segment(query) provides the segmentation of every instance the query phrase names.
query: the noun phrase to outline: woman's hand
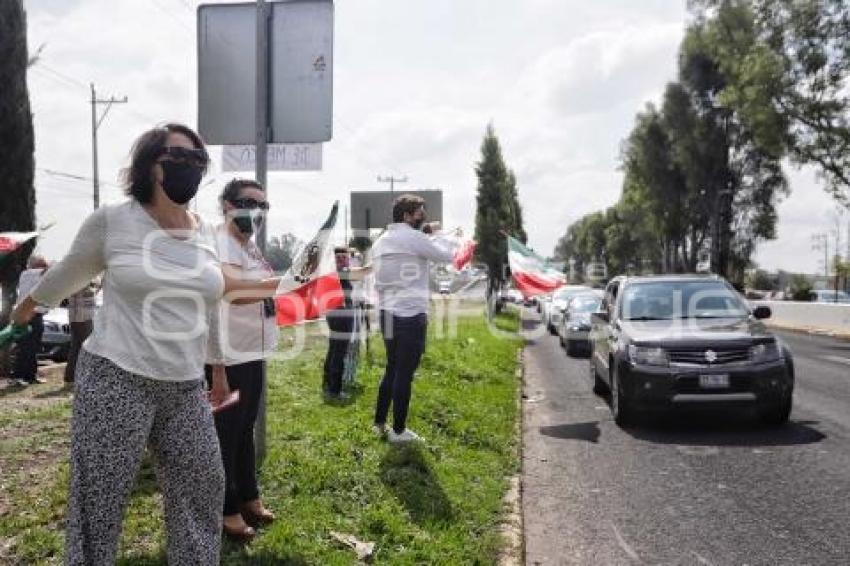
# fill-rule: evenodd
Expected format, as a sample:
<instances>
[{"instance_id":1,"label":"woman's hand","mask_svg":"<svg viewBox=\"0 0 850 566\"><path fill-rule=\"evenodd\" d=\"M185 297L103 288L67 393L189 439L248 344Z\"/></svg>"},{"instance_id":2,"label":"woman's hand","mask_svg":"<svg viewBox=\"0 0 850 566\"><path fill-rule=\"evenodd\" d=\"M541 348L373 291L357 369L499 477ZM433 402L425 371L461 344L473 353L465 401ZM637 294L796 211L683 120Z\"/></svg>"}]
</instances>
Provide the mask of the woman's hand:
<instances>
[{"instance_id":1,"label":"woman's hand","mask_svg":"<svg viewBox=\"0 0 850 566\"><path fill-rule=\"evenodd\" d=\"M208 398L210 402L214 407L220 404L226 400L230 394L230 390L226 375L225 366L223 365L212 365L212 381L211 388L208 393Z\"/></svg>"}]
</instances>

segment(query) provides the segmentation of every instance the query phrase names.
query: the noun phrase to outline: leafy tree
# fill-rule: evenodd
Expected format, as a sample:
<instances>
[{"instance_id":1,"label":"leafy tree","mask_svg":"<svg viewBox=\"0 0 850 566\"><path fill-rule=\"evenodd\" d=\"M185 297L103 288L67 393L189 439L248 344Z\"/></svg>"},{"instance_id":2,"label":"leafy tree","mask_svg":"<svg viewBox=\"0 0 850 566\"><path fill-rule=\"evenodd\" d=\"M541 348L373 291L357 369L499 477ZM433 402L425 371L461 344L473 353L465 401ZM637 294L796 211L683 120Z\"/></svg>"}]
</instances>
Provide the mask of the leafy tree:
<instances>
[{"instance_id":1,"label":"leafy tree","mask_svg":"<svg viewBox=\"0 0 850 566\"><path fill-rule=\"evenodd\" d=\"M279 237L274 237L270 238L269 244L266 249L266 257L269 264L275 272L284 272L289 268L303 243L294 235L290 233L286 233Z\"/></svg>"},{"instance_id":2,"label":"leafy tree","mask_svg":"<svg viewBox=\"0 0 850 566\"><path fill-rule=\"evenodd\" d=\"M811 301L811 296L810 294L813 287L811 281L805 276L801 274L796 274L791 277L790 289L793 300L800 301Z\"/></svg>"},{"instance_id":3,"label":"leafy tree","mask_svg":"<svg viewBox=\"0 0 850 566\"><path fill-rule=\"evenodd\" d=\"M752 132L754 142L773 157L788 156L794 163L814 165L825 182L825 188L841 203L850 207L850 94L846 88L850 67L850 5L844 0L690 0L691 7L706 38L705 46L727 81L716 93L718 102L734 111L743 125Z\"/></svg>"},{"instance_id":4,"label":"leafy tree","mask_svg":"<svg viewBox=\"0 0 850 566\"><path fill-rule=\"evenodd\" d=\"M26 78L28 61L26 33L26 19L22 0L7 0L0 3L0 98L0 196L0 231L32 231L35 227L34 152L34 134ZM0 318L5 321L15 300L15 293L18 277L32 248L32 243L0 262L0 281L2 285L3 311Z\"/></svg>"}]
</instances>

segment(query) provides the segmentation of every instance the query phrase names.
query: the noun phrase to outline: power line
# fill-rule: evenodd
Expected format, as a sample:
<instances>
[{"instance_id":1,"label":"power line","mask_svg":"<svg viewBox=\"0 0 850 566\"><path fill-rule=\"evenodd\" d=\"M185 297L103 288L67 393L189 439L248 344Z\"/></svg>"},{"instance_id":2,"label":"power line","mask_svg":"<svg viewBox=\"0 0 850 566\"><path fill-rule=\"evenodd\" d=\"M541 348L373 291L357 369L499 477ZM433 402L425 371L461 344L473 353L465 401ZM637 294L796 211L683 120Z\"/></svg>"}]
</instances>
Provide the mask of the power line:
<instances>
[{"instance_id":1,"label":"power line","mask_svg":"<svg viewBox=\"0 0 850 566\"><path fill-rule=\"evenodd\" d=\"M191 32L195 32L187 25L174 13L164 7L156 0L150 0L153 5L162 12L169 16L173 21L185 30Z\"/></svg>"}]
</instances>

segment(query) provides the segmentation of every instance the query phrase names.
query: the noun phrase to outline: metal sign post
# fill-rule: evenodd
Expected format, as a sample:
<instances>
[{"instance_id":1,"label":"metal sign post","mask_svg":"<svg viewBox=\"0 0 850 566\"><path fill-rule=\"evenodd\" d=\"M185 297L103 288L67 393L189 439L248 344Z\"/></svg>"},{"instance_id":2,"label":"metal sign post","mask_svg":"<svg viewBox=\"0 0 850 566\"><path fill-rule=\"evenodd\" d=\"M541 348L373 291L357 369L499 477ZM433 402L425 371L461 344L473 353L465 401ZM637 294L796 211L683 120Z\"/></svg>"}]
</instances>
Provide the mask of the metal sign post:
<instances>
[{"instance_id":1,"label":"metal sign post","mask_svg":"<svg viewBox=\"0 0 850 566\"><path fill-rule=\"evenodd\" d=\"M267 142L269 138L268 107L269 98L268 93L268 40L269 14L265 0L257 0L256 15L256 77L255 130L256 160L255 178L267 191ZM268 387L266 363L262 363L262 388L255 433L257 448L257 458L260 463L264 461L266 453L266 411ZM256 236L257 244L261 253L265 256L267 233L265 221L260 227Z\"/></svg>"},{"instance_id":2,"label":"metal sign post","mask_svg":"<svg viewBox=\"0 0 850 566\"><path fill-rule=\"evenodd\" d=\"M244 3L217 3L198 6L198 129L209 145L254 144L256 153L256 180L267 187L268 143L316 143L331 140L332 134L333 0L290 0L271 2L258 0ZM261 463L266 455L266 411L267 383L264 374L262 395L256 427L257 457ZM266 228L264 224L257 233L257 243L261 251L266 252Z\"/></svg>"}]
</instances>

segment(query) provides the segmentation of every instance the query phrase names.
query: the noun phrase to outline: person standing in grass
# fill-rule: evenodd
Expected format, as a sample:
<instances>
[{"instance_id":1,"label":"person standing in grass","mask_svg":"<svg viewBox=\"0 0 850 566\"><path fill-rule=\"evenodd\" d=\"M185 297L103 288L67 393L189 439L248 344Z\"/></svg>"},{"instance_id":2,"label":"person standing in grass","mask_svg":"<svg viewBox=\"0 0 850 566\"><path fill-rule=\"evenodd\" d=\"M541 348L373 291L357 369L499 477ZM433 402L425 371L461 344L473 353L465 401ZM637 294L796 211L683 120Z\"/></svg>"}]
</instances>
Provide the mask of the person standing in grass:
<instances>
[{"instance_id":1,"label":"person standing in grass","mask_svg":"<svg viewBox=\"0 0 850 566\"><path fill-rule=\"evenodd\" d=\"M64 382L68 384L73 383L79 352L83 343L91 333L93 326L92 320L95 307L96 286L93 281L72 295L68 298L68 315L70 327L71 342L69 348L68 357L64 373Z\"/></svg>"},{"instance_id":2,"label":"person standing in grass","mask_svg":"<svg viewBox=\"0 0 850 566\"><path fill-rule=\"evenodd\" d=\"M254 527L274 521L275 514L265 507L260 497L255 462L254 430L262 392L266 361L277 349L278 335L273 302L257 292L236 293L221 305L223 359L216 360L219 372L211 364L205 367L213 396L224 398L232 391L239 391L239 403L215 414L215 421L225 472L225 496L223 508L223 526L225 534L235 539L247 541L257 535ZM252 237L263 221L269 206L263 186L251 179L234 179L226 184L219 198L225 220L217 229L217 242L222 269L228 278L244 281L254 281L271 278L274 274Z\"/></svg>"},{"instance_id":3,"label":"person standing in grass","mask_svg":"<svg viewBox=\"0 0 850 566\"><path fill-rule=\"evenodd\" d=\"M216 250L214 228L189 211L187 204L195 196L209 161L203 142L194 131L178 123L151 129L136 140L125 176L129 199L120 204L100 207L83 222L66 256L48 271L12 312L12 324L0 333L0 342L24 334L39 305L55 305L103 273L104 302L95 316L93 332L81 349L76 367L71 434L70 476L65 545L66 565L114 564L120 538L122 519L147 446L152 451L163 496L169 564L218 565L225 478L211 411L204 387L203 364L209 349L220 349L216 333L219 302L226 289Z\"/></svg>"},{"instance_id":4,"label":"person standing in grass","mask_svg":"<svg viewBox=\"0 0 850 566\"><path fill-rule=\"evenodd\" d=\"M392 209L393 222L372 247L372 262L378 299L379 320L385 344L387 363L384 375L379 387L374 418L374 428L377 433L387 436L391 443L401 443L421 440L418 435L406 427L413 378L425 349L430 295L430 277L429 262L448 263L452 261L456 245L454 241L434 234L438 227L437 223L426 224L425 201L418 196L406 194L395 199ZM386 424L390 406L394 409L392 429L387 431Z\"/></svg>"},{"instance_id":5,"label":"person standing in grass","mask_svg":"<svg viewBox=\"0 0 850 566\"><path fill-rule=\"evenodd\" d=\"M38 376L38 354L41 348L44 327L43 316L50 310L40 304L34 308L34 313L30 321L30 332L17 341L17 349L14 357L13 376L15 384L22 387L46 382ZM42 256L34 255L28 259L28 268L20 274L17 292L17 296L19 301L28 296L32 289L36 287L48 268L48 264Z\"/></svg>"}]
</instances>

